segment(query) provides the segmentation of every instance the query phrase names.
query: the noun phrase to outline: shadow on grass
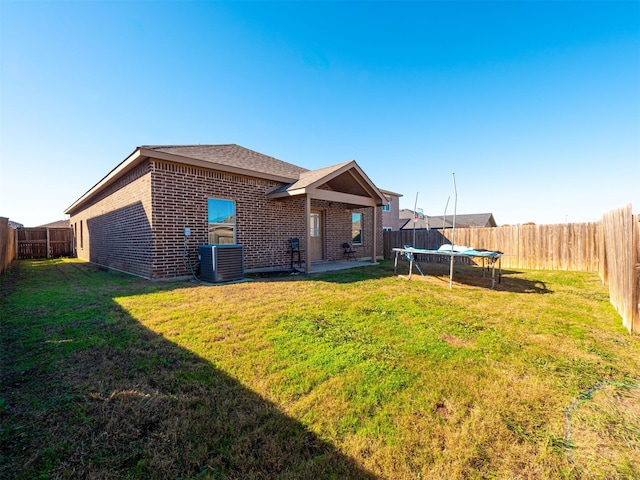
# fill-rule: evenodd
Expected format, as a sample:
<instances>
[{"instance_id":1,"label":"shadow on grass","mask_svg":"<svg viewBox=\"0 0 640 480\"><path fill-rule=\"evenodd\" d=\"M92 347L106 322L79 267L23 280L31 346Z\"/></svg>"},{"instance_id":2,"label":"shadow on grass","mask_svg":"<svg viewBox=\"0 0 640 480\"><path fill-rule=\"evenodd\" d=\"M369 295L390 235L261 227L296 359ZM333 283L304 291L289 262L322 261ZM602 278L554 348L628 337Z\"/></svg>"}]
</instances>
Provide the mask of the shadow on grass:
<instances>
[{"instance_id":1,"label":"shadow on grass","mask_svg":"<svg viewBox=\"0 0 640 480\"><path fill-rule=\"evenodd\" d=\"M496 267L495 274L495 283L494 290L518 293L537 294L546 294L553 293L544 281L527 279L514 276L523 272L503 269L501 273ZM479 266L459 265L455 264L454 268L453 279L455 289L455 283L482 288L491 288L492 271L488 268ZM449 264L425 263L418 265L425 277L431 278L438 282L449 284L450 268ZM406 277L409 271L409 262L399 261L397 268L397 273ZM419 270L414 267L412 278L417 278L421 277Z\"/></svg>"},{"instance_id":2,"label":"shadow on grass","mask_svg":"<svg viewBox=\"0 0 640 480\"><path fill-rule=\"evenodd\" d=\"M0 310L2 321L2 397L0 401L0 478L213 478L238 479L339 478L372 479L377 478L274 405L204 359L145 328L111 299L145 288L169 290L183 285L155 285L136 279L118 277L121 285L111 285L108 272L86 272L90 267L46 262L39 267L6 273L14 279L2 278ZM64 285L60 293L41 294L56 283Z\"/></svg>"},{"instance_id":3,"label":"shadow on grass","mask_svg":"<svg viewBox=\"0 0 640 480\"><path fill-rule=\"evenodd\" d=\"M374 268L368 266L307 275L295 272L273 272L262 274L249 275L249 277L257 281L278 282L286 282L311 280L342 284L352 283L374 279L386 278L396 276L400 280L407 278L409 270L409 263L405 261L399 261L395 275L392 261L386 260ZM518 293L537 294L544 294L553 293L544 281L527 279L514 276L523 272L503 269L499 279L499 272L496 268L494 290ZM454 265L453 282L480 288L491 288L491 270L485 268L483 277L483 268L479 266L461 265ZM418 263L419 270L414 266L412 279L426 278L441 283L449 285L449 264L429 263ZM424 273L424 278L420 273L420 269Z\"/></svg>"}]
</instances>

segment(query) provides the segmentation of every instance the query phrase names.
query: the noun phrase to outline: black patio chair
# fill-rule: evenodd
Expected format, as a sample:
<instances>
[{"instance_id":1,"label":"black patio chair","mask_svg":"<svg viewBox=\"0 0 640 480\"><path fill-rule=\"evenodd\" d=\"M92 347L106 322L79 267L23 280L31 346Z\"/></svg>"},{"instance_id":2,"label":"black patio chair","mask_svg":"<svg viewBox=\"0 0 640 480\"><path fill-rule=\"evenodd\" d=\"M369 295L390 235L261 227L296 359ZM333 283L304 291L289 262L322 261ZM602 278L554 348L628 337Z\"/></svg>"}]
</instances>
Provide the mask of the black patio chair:
<instances>
[{"instance_id":1,"label":"black patio chair","mask_svg":"<svg viewBox=\"0 0 640 480\"><path fill-rule=\"evenodd\" d=\"M355 256L356 252L348 242L346 242L342 244L344 251L343 255L347 260L351 259L352 260L356 260Z\"/></svg>"},{"instance_id":2,"label":"black patio chair","mask_svg":"<svg viewBox=\"0 0 640 480\"><path fill-rule=\"evenodd\" d=\"M302 267L302 259L301 254L302 250L300 248L300 243L299 238L289 238L290 248L289 247L290 254L290 267L293 271L294 260L294 256L297 257L296 260L298 267Z\"/></svg>"}]
</instances>

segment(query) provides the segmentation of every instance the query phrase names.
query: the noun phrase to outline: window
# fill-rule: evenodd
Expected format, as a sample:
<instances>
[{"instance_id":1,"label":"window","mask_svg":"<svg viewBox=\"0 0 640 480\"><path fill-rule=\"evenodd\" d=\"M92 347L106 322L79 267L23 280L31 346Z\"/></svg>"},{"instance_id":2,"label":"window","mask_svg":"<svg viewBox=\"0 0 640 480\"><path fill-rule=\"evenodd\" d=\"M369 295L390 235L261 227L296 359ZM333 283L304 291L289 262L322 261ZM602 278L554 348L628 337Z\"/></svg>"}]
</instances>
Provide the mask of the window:
<instances>
[{"instance_id":1,"label":"window","mask_svg":"<svg viewBox=\"0 0 640 480\"><path fill-rule=\"evenodd\" d=\"M83 249L83 220L80 220L80 248Z\"/></svg>"},{"instance_id":2,"label":"window","mask_svg":"<svg viewBox=\"0 0 640 480\"><path fill-rule=\"evenodd\" d=\"M310 216L310 236L313 237L319 237L320 235L320 215L317 213L311 213Z\"/></svg>"},{"instance_id":3,"label":"window","mask_svg":"<svg viewBox=\"0 0 640 480\"><path fill-rule=\"evenodd\" d=\"M392 231L392 227L383 227L383 231Z\"/></svg>"},{"instance_id":4,"label":"window","mask_svg":"<svg viewBox=\"0 0 640 480\"><path fill-rule=\"evenodd\" d=\"M236 244L235 233L235 202L230 200L212 199L208 199L208 212L209 244Z\"/></svg>"},{"instance_id":5,"label":"window","mask_svg":"<svg viewBox=\"0 0 640 480\"><path fill-rule=\"evenodd\" d=\"M362 230L362 213L352 213L352 245L362 245L363 241Z\"/></svg>"},{"instance_id":6,"label":"window","mask_svg":"<svg viewBox=\"0 0 640 480\"><path fill-rule=\"evenodd\" d=\"M388 212L390 211L390 207L391 201L390 199L387 204L382 206L381 209L384 212Z\"/></svg>"}]
</instances>

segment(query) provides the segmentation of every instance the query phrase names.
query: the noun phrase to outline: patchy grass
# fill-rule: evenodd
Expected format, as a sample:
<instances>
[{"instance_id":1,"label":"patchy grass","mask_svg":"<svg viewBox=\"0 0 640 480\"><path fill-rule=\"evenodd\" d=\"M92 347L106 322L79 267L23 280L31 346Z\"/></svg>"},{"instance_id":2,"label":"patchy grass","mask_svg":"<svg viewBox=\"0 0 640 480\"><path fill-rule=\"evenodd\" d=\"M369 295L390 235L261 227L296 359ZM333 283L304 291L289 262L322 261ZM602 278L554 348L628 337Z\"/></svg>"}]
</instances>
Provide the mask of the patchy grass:
<instances>
[{"instance_id":1,"label":"patchy grass","mask_svg":"<svg viewBox=\"0 0 640 480\"><path fill-rule=\"evenodd\" d=\"M494 291L475 269L459 267L450 291L445 266L429 265L426 277L414 276L411 281L392 276L392 264L310 276L286 276L212 288L191 283L152 283L118 273L99 270L77 260L19 261L1 277L2 392L0 396L0 478L534 478L640 478L639 336L626 334L597 276L585 273L537 271L507 272Z\"/></svg>"}]
</instances>

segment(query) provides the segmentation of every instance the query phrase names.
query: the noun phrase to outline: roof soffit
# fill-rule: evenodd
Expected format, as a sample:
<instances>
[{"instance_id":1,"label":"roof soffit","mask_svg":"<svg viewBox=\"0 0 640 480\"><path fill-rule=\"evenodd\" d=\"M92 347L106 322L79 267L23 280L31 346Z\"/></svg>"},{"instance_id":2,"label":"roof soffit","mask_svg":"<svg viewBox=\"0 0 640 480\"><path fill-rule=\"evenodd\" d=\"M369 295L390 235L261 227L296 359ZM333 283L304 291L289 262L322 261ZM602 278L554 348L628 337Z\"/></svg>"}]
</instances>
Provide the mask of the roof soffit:
<instances>
[{"instance_id":1,"label":"roof soffit","mask_svg":"<svg viewBox=\"0 0 640 480\"><path fill-rule=\"evenodd\" d=\"M327 181L326 184L333 190L363 196L371 196L372 192L364 187L362 181L350 170Z\"/></svg>"}]
</instances>

